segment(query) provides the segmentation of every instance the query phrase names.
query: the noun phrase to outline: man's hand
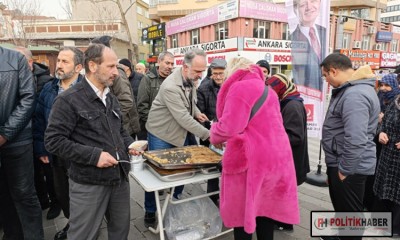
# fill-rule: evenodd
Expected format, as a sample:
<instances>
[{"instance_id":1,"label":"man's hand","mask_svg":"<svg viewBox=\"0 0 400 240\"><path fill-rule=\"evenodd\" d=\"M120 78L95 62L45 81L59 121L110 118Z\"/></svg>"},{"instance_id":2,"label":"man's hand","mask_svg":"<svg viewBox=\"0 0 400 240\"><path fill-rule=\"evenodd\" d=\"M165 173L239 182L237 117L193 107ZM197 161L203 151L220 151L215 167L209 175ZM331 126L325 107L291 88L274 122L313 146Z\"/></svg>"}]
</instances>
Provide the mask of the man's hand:
<instances>
[{"instance_id":1,"label":"man's hand","mask_svg":"<svg viewBox=\"0 0 400 240\"><path fill-rule=\"evenodd\" d=\"M339 171L338 170L338 175L340 180L343 181L345 180L346 176L345 176Z\"/></svg>"},{"instance_id":2,"label":"man's hand","mask_svg":"<svg viewBox=\"0 0 400 240\"><path fill-rule=\"evenodd\" d=\"M118 161L112 156L107 152L102 152L100 156L99 160L96 167L103 168L111 167L118 164Z\"/></svg>"},{"instance_id":3,"label":"man's hand","mask_svg":"<svg viewBox=\"0 0 400 240\"><path fill-rule=\"evenodd\" d=\"M384 116L384 113L381 112L379 115L378 120L379 123L381 123Z\"/></svg>"},{"instance_id":4,"label":"man's hand","mask_svg":"<svg viewBox=\"0 0 400 240\"><path fill-rule=\"evenodd\" d=\"M40 162L41 160L44 164L48 164L49 163L49 159L48 156L41 156L40 158L39 156Z\"/></svg>"},{"instance_id":5,"label":"man's hand","mask_svg":"<svg viewBox=\"0 0 400 240\"><path fill-rule=\"evenodd\" d=\"M201 113L197 114L195 117L198 121L202 123L206 121L210 121L209 120L205 114Z\"/></svg>"},{"instance_id":6,"label":"man's hand","mask_svg":"<svg viewBox=\"0 0 400 240\"><path fill-rule=\"evenodd\" d=\"M1 134L0 137L0 147L6 143L7 141L6 137L5 139Z\"/></svg>"},{"instance_id":7,"label":"man's hand","mask_svg":"<svg viewBox=\"0 0 400 240\"><path fill-rule=\"evenodd\" d=\"M399 149L400 149L400 142L399 142L395 144L396 148Z\"/></svg>"},{"instance_id":8,"label":"man's hand","mask_svg":"<svg viewBox=\"0 0 400 240\"><path fill-rule=\"evenodd\" d=\"M382 131L379 135L379 142L382 144L386 145L388 143L389 139L387 134L383 132Z\"/></svg>"}]
</instances>

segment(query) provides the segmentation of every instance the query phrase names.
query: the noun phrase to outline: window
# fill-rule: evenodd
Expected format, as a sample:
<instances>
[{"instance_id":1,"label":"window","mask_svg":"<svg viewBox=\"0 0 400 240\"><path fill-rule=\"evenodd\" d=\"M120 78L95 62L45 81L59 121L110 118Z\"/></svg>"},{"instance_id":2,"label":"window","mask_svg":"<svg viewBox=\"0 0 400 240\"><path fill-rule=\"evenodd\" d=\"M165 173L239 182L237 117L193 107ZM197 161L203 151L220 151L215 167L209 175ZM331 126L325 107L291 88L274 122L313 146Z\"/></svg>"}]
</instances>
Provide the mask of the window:
<instances>
[{"instance_id":1,"label":"window","mask_svg":"<svg viewBox=\"0 0 400 240\"><path fill-rule=\"evenodd\" d=\"M216 31L215 36L216 36L216 40L223 40L228 38L228 22L224 21L226 22L223 22L216 24L215 31Z\"/></svg>"},{"instance_id":2,"label":"window","mask_svg":"<svg viewBox=\"0 0 400 240\"><path fill-rule=\"evenodd\" d=\"M362 50L369 50L370 48L370 37L368 35L364 35L362 41Z\"/></svg>"},{"instance_id":3,"label":"window","mask_svg":"<svg viewBox=\"0 0 400 240\"><path fill-rule=\"evenodd\" d=\"M344 49L349 49L353 48L351 46L351 38L352 34L350 33L345 33L343 34L342 47Z\"/></svg>"},{"instance_id":4,"label":"window","mask_svg":"<svg viewBox=\"0 0 400 240\"><path fill-rule=\"evenodd\" d=\"M381 51L387 51L388 49L388 43L381 42L380 45L381 43Z\"/></svg>"},{"instance_id":5,"label":"window","mask_svg":"<svg viewBox=\"0 0 400 240\"><path fill-rule=\"evenodd\" d=\"M282 36L282 40L290 40L290 32L289 25L286 23L281 24L283 25Z\"/></svg>"},{"instance_id":6,"label":"window","mask_svg":"<svg viewBox=\"0 0 400 240\"><path fill-rule=\"evenodd\" d=\"M178 48L178 34L174 34L171 36L172 42L172 48Z\"/></svg>"},{"instance_id":7,"label":"window","mask_svg":"<svg viewBox=\"0 0 400 240\"><path fill-rule=\"evenodd\" d=\"M137 21L138 27L139 30L143 28L143 23L139 21Z\"/></svg>"},{"instance_id":8,"label":"window","mask_svg":"<svg viewBox=\"0 0 400 240\"><path fill-rule=\"evenodd\" d=\"M144 10L144 16L147 18L149 18L149 12L146 10Z\"/></svg>"},{"instance_id":9,"label":"window","mask_svg":"<svg viewBox=\"0 0 400 240\"><path fill-rule=\"evenodd\" d=\"M143 9L139 6L137 6L137 13L141 15L143 15Z\"/></svg>"},{"instance_id":10,"label":"window","mask_svg":"<svg viewBox=\"0 0 400 240\"><path fill-rule=\"evenodd\" d=\"M258 38L269 38L270 34L270 22L258 20L254 20L254 26L253 33L253 37Z\"/></svg>"},{"instance_id":11,"label":"window","mask_svg":"<svg viewBox=\"0 0 400 240\"><path fill-rule=\"evenodd\" d=\"M398 40L392 40L391 45L391 52L397 52L398 48Z\"/></svg>"},{"instance_id":12,"label":"window","mask_svg":"<svg viewBox=\"0 0 400 240\"><path fill-rule=\"evenodd\" d=\"M140 61L141 60L145 60L145 53L140 53L139 56Z\"/></svg>"},{"instance_id":13,"label":"window","mask_svg":"<svg viewBox=\"0 0 400 240\"><path fill-rule=\"evenodd\" d=\"M355 17L363 19L369 19L370 15L370 10L367 8L361 8L357 9L351 9L350 15L354 17Z\"/></svg>"},{"instance_id":14,"label":"window","mask_svg":"<svg viewBox=\"0 0 400 240\"><path fill-rule=\"evenodd\" d=\"M194 29L196 30L192 30L191 33L191 43L192 45L199 44L200 42L199 29Z\"/></svg>"},{"instance_id":15,"label":"window","mask_svg":"<svg viewBox=\"0 0 400 240\"><path fill-rule=\"evenodd\" d=\"M347 16L349 15L349 10L344 8L340 8L338 12L338 15L342 15Z\"/></svg>"}]
</instances>

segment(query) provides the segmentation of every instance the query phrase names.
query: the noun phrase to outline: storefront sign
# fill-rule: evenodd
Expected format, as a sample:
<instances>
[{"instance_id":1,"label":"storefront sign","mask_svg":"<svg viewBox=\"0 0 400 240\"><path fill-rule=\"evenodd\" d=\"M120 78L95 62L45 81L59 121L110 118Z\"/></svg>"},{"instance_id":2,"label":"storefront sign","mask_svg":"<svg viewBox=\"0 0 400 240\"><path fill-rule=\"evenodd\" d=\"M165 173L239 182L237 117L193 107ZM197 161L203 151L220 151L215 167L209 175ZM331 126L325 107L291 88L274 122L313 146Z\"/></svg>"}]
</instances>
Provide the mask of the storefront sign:
<instances>
[{"instance_id":1,"label":"storefront sign","mask_svg":"<svg viewBox=\"0 0 400 240\"><path fill-rule=\"evenodd\" d=\"M367 64L373 69L379 69L380 65L380 51L357 50L349 50L343 49L339 52L349 57L351 60L353 64L353 68L357 69L358 68L363 65Z\"/></svg>"},{"instance_id":2,"label":"storefront sign","mask_svg":"<svg viewBox=\"0 0 400 240\"><path fill-rule=\"evenodd\" d=\"M303 50L307 51L307 42L295 42L284 40L263 39L255 38L244 38L244 44L243 49L249 51L265 51L286 52L290 52L292 48L301 49L305 49Z\"/></svg>"},{"instance_id":3,"label":"storefront sign","mask_svg":"<svg viewBox=\"0 0 400 240\"><path fill-rule=\"evenodd\" d=\"M142 41L146 41L151 40L165 38L165 24L164 22L159 24L151 26L147 28L143 28L142 31Z\"/></svg>"},{"instance_id":4,"label":"storefront sign","mask_svg":"<svg viewBox=\"0 0 400 240\"><path fill-rule=\"evenodd\" d=\"M381 52L380 65L380 67L384 67L382 68L389 67L396 67L397 65L397 61L396 63L397 57L397 53L391 52Z\"/></svg>"},{"instance_id":5,"label":"storefront sign","mask_svg":"<svg viewBox=\"0 0 400 240\"><path fill-rule=\"evenodd\" d=\"M167 22L166 26L167 36L181 32L206 26L214 24L220 21L224 21L238 17L238 7L237 0L233 0L210 8L190 14L184 17L180 18Z\"/></svg>"},{"instance_id":6,"label":"storefront sign","mask_svg":"<svg viewBox=\"0 0 400 240\"><path fill-rule=\"evenodd\" d=\"M376 35L376 42L390 42L393 38L393 33L391 32L378 31Z\"/></svg>"},{"instance_id":7,"label":"storefront sign","mask_svg":"<svg viewBox=\"0 0 400 240\"><path fill-rule=\"evenodd\" d=\"M183 55L188 51L191 49L196 48L202 49L207 53L225 52L230 51L236 51L238 48L238 43L237 38L230 38L232 39L227 39L218 41L203 43L201 44L193 45L177 48L168 49L174 56L178 56Z\"/></svg>"},{"instance_id":8,"label":"storefront sign","mask_svg":"<svg viewBox=\"0 0 400 240\"><path fill-rule=\"evenodd\" d=\"M287 22L287 14L284 6L282 5L267 2L263 2L254 0L240 0L240 10L239 15L240 17L256 19L263 20L275 21L280 22Z\"/></svg>"}]
</instances>

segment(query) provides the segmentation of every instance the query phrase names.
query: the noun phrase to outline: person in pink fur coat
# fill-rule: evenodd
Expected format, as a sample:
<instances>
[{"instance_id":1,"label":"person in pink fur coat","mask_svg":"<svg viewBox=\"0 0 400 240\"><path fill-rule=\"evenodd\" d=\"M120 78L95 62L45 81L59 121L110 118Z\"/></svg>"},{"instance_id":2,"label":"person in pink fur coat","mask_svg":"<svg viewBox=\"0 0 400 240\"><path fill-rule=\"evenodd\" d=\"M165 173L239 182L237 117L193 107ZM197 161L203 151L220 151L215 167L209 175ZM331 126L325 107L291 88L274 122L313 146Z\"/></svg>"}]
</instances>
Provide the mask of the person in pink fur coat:
<instances>
[{"instance_id":1,"label":"person in pink fur coat","mask_svg":"<svg viewBox=\"0 0 400 240\"><path fill-rule=\"evenodd\" d=\"M259 67L246 58L234 58L229 62L226 70L228 78L220 89L217 100L217 113L218 122L212 124L210 132L210 142L215 145L226 143L226 147L222 162L222 171L220 201L220 212L225 226L234 228L234 236L236 240L251 240L253 231L257 231L257 240L273 239L274 220L290 224L298 224L300 218L297 194L296 176L290 143L284 128L278 98L275 92L268 87L268 95L265 101L258 111L249 121L251 109L263 93L265 86L263 73Z\"/></svg>"}]
</instances>

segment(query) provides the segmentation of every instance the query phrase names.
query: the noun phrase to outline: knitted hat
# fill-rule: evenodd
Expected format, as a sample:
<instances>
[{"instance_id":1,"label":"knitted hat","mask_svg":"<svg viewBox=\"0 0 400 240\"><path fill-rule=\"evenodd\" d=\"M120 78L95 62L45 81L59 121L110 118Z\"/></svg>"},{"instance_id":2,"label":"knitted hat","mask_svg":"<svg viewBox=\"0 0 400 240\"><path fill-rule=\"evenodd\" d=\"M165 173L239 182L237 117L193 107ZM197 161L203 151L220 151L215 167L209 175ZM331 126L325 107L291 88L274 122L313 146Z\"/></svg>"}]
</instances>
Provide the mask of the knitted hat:
<instances>
[{"instance_id":1,"label":"knitted hat","mask_svg":"<svg viewBox=\"0 0 400 240\"><path fill-rule=\"evenodd\" d=\"M129 68L132 72L132 65L130 61L128 59L124 58L120 60L119 63L128 67L129 67Z\"/></svg>"},{"instance_id":2,"label":"knitted hat","mask_svg":"<svg viewBox=\"0 0 400 240\"><path fill-rule=\"evenodd\" d=\"M270 67L269 63L265 60L259 60L256 64L261 67L263 67L267 69L269 74L270 72Z\"/></svg>"}]
</instances>

